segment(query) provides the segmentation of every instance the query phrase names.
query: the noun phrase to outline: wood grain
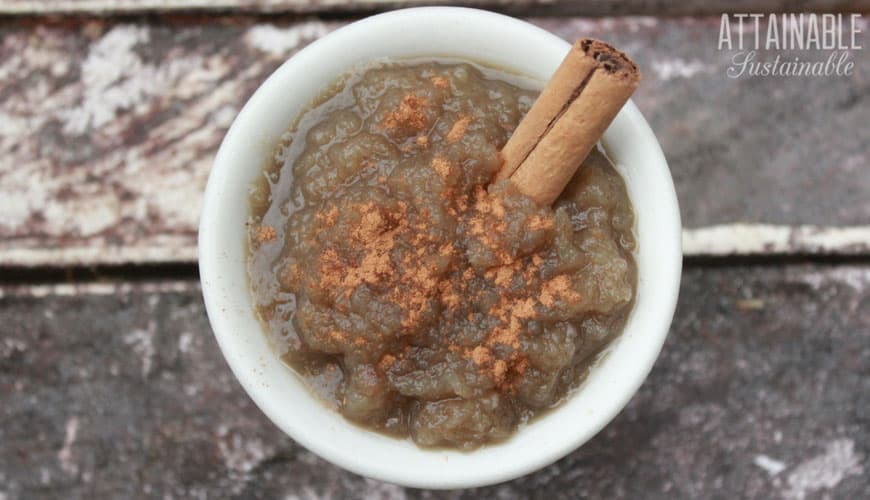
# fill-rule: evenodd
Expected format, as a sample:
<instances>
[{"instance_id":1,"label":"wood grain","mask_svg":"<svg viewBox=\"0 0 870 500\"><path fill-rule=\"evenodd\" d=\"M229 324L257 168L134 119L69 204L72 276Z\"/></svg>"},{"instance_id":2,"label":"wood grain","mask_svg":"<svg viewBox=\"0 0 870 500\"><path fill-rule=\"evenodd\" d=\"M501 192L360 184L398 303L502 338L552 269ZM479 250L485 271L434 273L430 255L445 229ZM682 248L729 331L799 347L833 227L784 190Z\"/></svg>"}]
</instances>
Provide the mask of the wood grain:
<instances>
[{"instance_id":1,"label":"wood grain","mask_svg":"<svg viewBox=\"0 0 870 500\"><path fill-rule=\"evenodd\" d=\"M312 20L281 27L230 17L217 23L192 21L149 23L88 22L47 24L22 23L5 27L0 55L0 156L0 210L5 214L0 224L0 253L9 261L22 263L32 249L36 265L54 262L158 262L190 259L195 253L195 238L201 198L212 159L225 131L248 96L275 67L300 46L330 31L335 25Z\"/></svg>"},{"instance_id":2,"label":"wood grain","mask_svg":"<svg viewBox=\"0 0 870 500\"><path fill-rule=\"evenodd\" d=\"M668 500L678 498L861 498L867 487L870 434L866 411L870 404L870 276L866 267L791 266L787 268L731 267L686 270L673 328L650 377L622 413L586 445L555 464L522 479L485 489L444 492L413 491L362 478L330 465L293 442L265 418L238 386L212 338L196 283L77 287L6 287L0 301L0 459L0 497L9 500L40 498L88 499L101 498L364 498L368 499L593 498Z\"/></svg>"},{"instance_id":3,"label":"wood grain","mask_svg":"<svg viewBox=\"0 0 870 500\"><path fill-rule=\"evenodd\" d=\"M0 25L0 263L25 266L195 261L196 231L201 195L215 151L232 119L259 83L292 53L343 23L283 18L165 16L149 18L102 19L4 19ZM820 233L866 234L870 221L870 178L866 130L870 51L851 52L857 71L852 77L728 79L724 74L733 54L716 48L718 18L625 18L538 18L531 21L569 40L582 36L602 37L629 52L644 70L644 82L634 98L656 132L672 168L686 226L707 239L695 248L716 248L715 253L741 253L737 232L708 232L707 227L747 223L759 231L770 225L785 231L818 228ZM867 245L838 245L836 238L807 244L797 237L779 253L865 253ZM782 238L778 232L760 233L761 240ZM784 51L785 58L802 54Z\"/></svg>"},{"instance_id":4,"label":"wood grain","mask_svg":"<svg viewBox=\"0 0 870 500\"><path fill-rule=\"evenodd\" d=\"M217 12L234 11L242 12L315 14L328 12L355 13L379 11L405 7L437 5L468 6L502 11L520 15L574 15L593 16L616 15L648 15L667 16L690 15L715 15L724 12L827 12L838 11L865 12L870 9L870 0L857 0L847 3L835 0L697 0L664 2L655 0L588 0L580 2L573 0L466 0L462 1L440 0L433 1L419 0L49 0L0 0L0 14L34 15L53 14L94 14L99 15L183 11Z\"/></svg>"}]
</instances>

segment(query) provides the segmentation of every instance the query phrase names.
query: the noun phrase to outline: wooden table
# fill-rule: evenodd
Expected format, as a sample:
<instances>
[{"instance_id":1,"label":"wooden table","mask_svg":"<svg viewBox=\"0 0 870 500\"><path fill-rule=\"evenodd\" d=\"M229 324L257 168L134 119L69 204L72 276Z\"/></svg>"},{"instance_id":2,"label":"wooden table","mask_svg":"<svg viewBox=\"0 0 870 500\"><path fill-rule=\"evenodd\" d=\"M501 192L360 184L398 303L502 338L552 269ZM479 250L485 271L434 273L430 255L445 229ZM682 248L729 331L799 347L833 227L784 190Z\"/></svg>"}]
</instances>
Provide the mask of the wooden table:
<instances>
[{"instance_id":1,"label":"wooden table","mask_svg":"<svg viewBox=\"0 0 870 500\"><path fill-rule=\"evenodd\" d=\"M203 310L195 264L198 211L211 160L228 125L252 91L281 62L308 43L361 15L418 1L328 0L67 0L51 2L0 0L0 409L0 500L39 498L663 498L861 498L870 490L870 119L870 26L862 19L864 50L850 52L856 74L845 78L726 78L731 52L716 50L721 11L869 10L870 2L761 0L665 3L652 0L589 1L473 0L467 3L522 16L568 40L582 35L605 38L635 56L646 77L634 99L652 125L669 160L680 198L686 255L681 298L670 337L648 381L622 414L583 448L536 474L478 491L431 492L406 489L366 479L331 466L286 438L248 400L220 355Z\"/></svg>"}]
</instances>

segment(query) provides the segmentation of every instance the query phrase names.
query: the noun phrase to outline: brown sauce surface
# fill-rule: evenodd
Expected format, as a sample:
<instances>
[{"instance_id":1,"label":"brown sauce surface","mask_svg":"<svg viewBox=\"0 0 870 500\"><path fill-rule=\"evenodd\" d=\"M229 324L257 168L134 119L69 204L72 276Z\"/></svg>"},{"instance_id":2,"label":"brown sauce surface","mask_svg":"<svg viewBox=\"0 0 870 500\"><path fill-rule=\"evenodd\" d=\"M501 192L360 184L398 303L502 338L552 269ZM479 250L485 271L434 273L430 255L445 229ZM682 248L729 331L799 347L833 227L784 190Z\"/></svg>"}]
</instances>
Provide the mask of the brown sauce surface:
<instances>
[{"instance_id":1,"label":"brown sauce surface","mask_svg":"<svg viewBox=\"0 0 870 500\"><path fill-rule=\"evenodd\" d=\"M318 395L352 421L395 436L409 436L420 446L470 449L509 437L520 424L558 404L581 382L599 351L621 331L633 303L636 281L632 208L622 179L600 151L591 153L554 207L540 207L514 190L508 181L489 184L500 165L498 153L537 95L512 83L509 75L467 63L443 62L381 63L348 75L300 117L252 194L249 271L257 311L282 359L308 382Z\"/></svg>"}]
</instances>

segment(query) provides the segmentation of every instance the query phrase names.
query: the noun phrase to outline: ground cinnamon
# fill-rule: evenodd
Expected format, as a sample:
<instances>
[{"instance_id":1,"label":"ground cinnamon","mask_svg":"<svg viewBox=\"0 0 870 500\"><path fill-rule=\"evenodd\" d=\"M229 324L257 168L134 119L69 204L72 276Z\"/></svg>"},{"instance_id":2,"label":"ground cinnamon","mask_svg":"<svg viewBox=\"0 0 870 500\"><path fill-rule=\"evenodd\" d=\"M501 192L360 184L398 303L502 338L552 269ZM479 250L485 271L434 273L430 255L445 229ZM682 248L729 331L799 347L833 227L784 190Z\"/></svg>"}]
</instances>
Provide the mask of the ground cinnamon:
<instances>
[{"instance_id":1,"label":"ground cinnamon","mask_svg":"<svg viewBox=\"0 0 870 500\"><path fill-rule=\"evenodd\" d=\"M389 130L410 130L416 132L425 129L427 124L427 117L425 111L428 104L425 99L413 94L408 94L404 96L397 109L389 113L384 119L383 126Z\"/></svg>"},{"instance_id":2,"label":"ground cinnamon","mask_svg":"<svg viewBox=\"0 0 870 500\"><path fill-rule=\"evenodd\" d=\"M639 84L640 73L636 65L624 54L604 42L591 39L578 39L531 109L520 123L502 151L504 163L495 179L510 178L520 191L542 205L549 205L557 198L582 162Z\"/></svg>"},{"instance_id":3,"label":"ground cinnamon","mask_svg":"<svg viewBox=\"0 0 870 500\"><path fill-rule=\"evenodd\" d=\"M456 121L452 126L446 137L447 143L453 143L458 141L464 136L467 129L471 121L470 117L466 116Z\"/></svg>"},{"instance_id":4,"label":"ground cinnamon","mask_svg":"<svg viewBox=\"0 0 870 500\"><path fill-rule=\"evenodd\" d=\"M255 236L255 240L259 243L263 243L272 241L276 239L277 235L277 231L273 226L265 225L260 225L256 230Z\"/></svg>"}]
</instances>

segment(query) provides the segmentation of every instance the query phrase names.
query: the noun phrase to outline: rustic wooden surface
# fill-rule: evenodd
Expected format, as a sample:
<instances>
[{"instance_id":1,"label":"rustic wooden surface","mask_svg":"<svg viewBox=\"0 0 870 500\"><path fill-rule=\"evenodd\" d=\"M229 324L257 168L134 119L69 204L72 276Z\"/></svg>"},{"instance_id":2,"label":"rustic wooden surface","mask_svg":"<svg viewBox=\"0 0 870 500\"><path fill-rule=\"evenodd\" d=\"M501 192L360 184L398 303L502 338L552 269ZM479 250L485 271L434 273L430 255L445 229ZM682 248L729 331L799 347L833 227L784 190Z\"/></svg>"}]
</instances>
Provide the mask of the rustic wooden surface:
<instances>
[{"instance_id":1,"label":"rustic wooden surface","mask_svg":"<svg viewBox=\"0 0 870 500\"><path fill-rule=\"evenodd\" d=\"M68 19L58 21L0 20L0 206L0 262L22 266L195 261L196 231L201 195L213 157L227 126L257 85L284 60L311 41L338 27L342 22L219 16L143 18L116 20ZM584 35L606 38L633 55L646 73L635 99L657 134L672 168L687 229L720 228L687 234L687 253L765 253L772 247L780 253L860 253L867 250L870 237L870 173L867 144L870 139L866 121L868 107L870 51L853 51L856 73L848 78L767 78L731 80L724 75L733 53L717 50L718 18L538 18L531 21L569 40ZM803 54L783 52L785 58Z\"/></svg>"},{"instance_id":2,"label":"rustic wooden surface","mask_svg":"<svg viewBox=\"0 0 870 500\"><path fill-rule=\"evenodd\" d=\"M675 1L649 0L494 0L435 1L417 0L49 0L0 0L0 13L25 15L59 13L104 15L149 12L189 11L219 12L228 10L246 12L273 13L360 13L423 5L457 5L498 10L519 15L576 15L591 16L614 15L709 15L724 12L810 12L849 11L858 12L870 10L870 0L854 0L846 2L838 0L697 0Z\"/></svg>"},{"instance_id":3,"label":"rustic wooden surface","mask_svg":"<svg viewBox=\"0 0 870 500\"><path fill-rule=\"evenodd\" d=\"M60 498L356 498L379 499L428 498L593 498L634 499L714 498L771 499L860 498L867 492L870 449L870 270L865 266L800 266L784 267L687 268L673 330L649 379L620 416L588 444L551 467L504 485L478 490L435 493L409 490L362 478L329 465L289 440L255 408L231 375L210 332L196 282L151 283L117 289L113 286L6 288L0 306L0 322L7 329L0 346L0 499Z\"/></svg>"},{"instance_id":4,"label":"rustic wooden surface","mask_svg":"<svg viewBox=\"0 0 870 500\"><path fill-rule=\"evenodd\" d=\"M659 1L471 0L467 3L535 16L531 21L569 40L584 34L608 39L634 55L646 72L636 100L658 136L674 173L685 225L684 246L689 259L674 327L653 373L625 411L585 447L538 473L492 488L446 492L408 490L346 473L299 447L267 421L242 391L220 355L205 316L195 272L195 238L201 194L215 150L234 115L260 81L288 56L349 20L346 15L416 3L372 0L58 0L0 0L0 500L43 498L383 498L746 498L771 499L862 498L870 488L870 261L869 51L852 51L857 70L851 78L726 79L730 53L716 51L719 11L869 10L868 3L815 0ZM568 16L704 14L708 17L572 17ZM328 13L323 19L249 13ZM210 14L166 14L183 10Z\"/></svg>"}]
</instances>

